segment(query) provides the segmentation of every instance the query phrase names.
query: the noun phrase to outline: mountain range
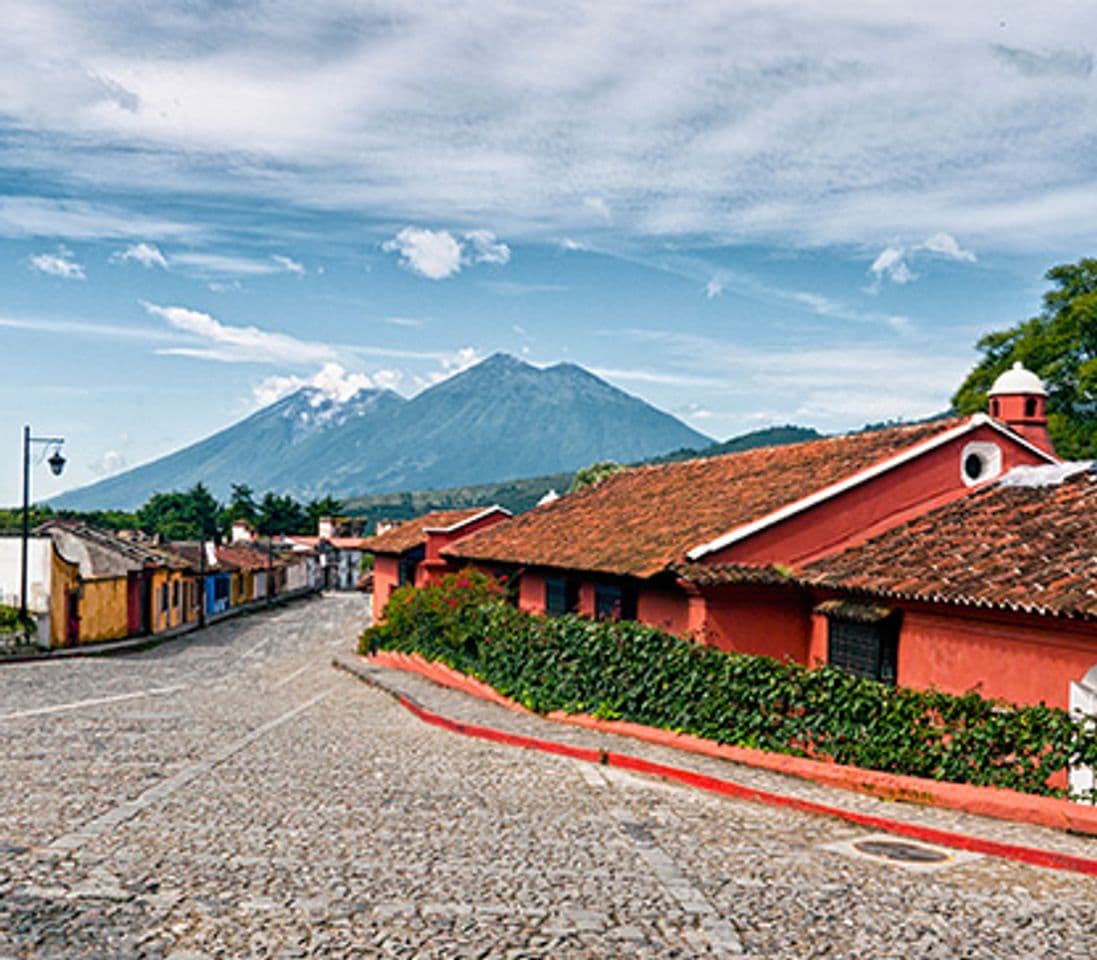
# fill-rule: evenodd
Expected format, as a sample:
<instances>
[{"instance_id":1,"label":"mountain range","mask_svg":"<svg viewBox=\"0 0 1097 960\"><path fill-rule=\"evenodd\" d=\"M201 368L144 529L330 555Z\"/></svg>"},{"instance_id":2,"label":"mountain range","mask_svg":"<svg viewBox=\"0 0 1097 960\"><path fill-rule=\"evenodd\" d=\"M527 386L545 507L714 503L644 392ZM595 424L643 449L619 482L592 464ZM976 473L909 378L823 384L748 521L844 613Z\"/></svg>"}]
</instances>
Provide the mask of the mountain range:
<instances>
[{"instance_id":1,"label":"mountain range","mask_svg":"<svg viewBox=\"0 0 1097 960\"><path fill-rule=\"evenodd\" d=\"M258 491L271 490L304 499L330 494L342 499L364 494L448 487L568 472L598 460L637 461L684 448L703 448L713 441L666 413L567 362L540 369L506 354L497 354L407 400L391 390L365 389L341 403L317 388L304 387L216 434L159 459L54 498L52 506L76 510L135 509L156 492L186 489L201 481L219 500L227 497L232 483L245 483Z\"/></svg>"}]
</instances>

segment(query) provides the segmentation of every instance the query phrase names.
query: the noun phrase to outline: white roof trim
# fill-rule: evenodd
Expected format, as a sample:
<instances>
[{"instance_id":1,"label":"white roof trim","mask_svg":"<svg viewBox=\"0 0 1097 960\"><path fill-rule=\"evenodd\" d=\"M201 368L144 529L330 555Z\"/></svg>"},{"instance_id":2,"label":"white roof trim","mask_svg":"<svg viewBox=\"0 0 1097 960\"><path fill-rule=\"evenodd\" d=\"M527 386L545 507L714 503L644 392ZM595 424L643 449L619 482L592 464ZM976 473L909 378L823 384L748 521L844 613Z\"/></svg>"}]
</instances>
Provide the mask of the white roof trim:
<instances>
[{"instance_id":1,"label":"white roof trim","mask_svg":"<svg viewBox=\"0 0 1097 960\"><path fill-rule=\"evenodd\" d=\"M460 520L446 527L423 527L424 532L435 533L446 533L453 532L460 529L465 526L496 512L500 512L508 517L512 516L511 512L497 504L486 508L475 514L462 520Z\"/></svg>"},{"instance_id":2,"label":"white roof trim","mask_svg":"<svg viewBox=\"0 0 1097 960\"><path fill-rule=\"evenodd\" d=\"M981 426L988 426L1051 463L1060 463L1058 459L1008 428L1007 426L983 413L976 413L966 422L919 443L877 464L862 470L839 482L832 484L749 523L740 526L710 541L688 550L688 560L696 560L749 537L758 532L830 499L958 438Z\"/></svg>"}]
</instances>

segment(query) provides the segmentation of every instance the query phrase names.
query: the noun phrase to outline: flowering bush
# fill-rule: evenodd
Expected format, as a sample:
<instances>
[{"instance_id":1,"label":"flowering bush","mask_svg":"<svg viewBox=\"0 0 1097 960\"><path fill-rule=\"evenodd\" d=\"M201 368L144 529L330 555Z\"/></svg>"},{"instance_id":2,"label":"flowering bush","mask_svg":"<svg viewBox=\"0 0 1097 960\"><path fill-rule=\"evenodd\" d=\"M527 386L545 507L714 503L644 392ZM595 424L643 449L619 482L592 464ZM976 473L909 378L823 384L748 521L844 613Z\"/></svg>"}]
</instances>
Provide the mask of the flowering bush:
<instances>
[{"instance_id":1,"label":"flowering bush","mask_svg":"<svg viewBox=\"0 0 1097 960\"><path fill-rule=\"evenodd\" d=\"M635 622L596 622L576 615L553 618L524 614L503 600L504 586L484 575L467 570L422 589L403 588L392 595L384 623L364 632L361 649L392 649L440 661L478 678L535 711L586 712L694 734L721 742L939 780L1006 787L1036 794L1061 795L1064 791L1048 785L1048 779L1073 764L1097 766L1097 730L1093 721L1076 719L1064 710L1042 706L1023 707L986 699L973 692L961 696L886 686L830 667L812 668L759 656L726 653Z\"/></svg>"}]
</instances>

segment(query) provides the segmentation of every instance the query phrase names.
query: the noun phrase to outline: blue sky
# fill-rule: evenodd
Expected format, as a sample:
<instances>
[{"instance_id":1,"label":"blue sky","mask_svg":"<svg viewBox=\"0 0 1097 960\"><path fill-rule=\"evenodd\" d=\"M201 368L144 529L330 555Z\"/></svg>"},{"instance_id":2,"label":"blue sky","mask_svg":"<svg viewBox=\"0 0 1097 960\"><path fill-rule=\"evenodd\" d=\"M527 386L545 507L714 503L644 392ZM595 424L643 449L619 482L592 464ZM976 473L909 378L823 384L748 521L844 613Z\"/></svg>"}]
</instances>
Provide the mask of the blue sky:
<instances>
[{"instance_id":1,"label":"blue sky","mask_svg":"<svg viewBox=\"0 0 1097 960\"><path fill-rule=\"evenodd\" d=\"M499 349L540 364L574 360L719 439L772 423L795 422L830 431L939 411L974 360L977 337L1035 313L1048 266L1092 254L1097 222L1097 84L1090 38L1097 37L1097 8L1091 3L858 4L834 2L666 3L119 3L97 18L83 2L5 2L0 71L0 431L0 504L19 499L19 430L65 435L70 467L59 482L36 468L34 493L41 498L189 444L307 381L343 396L364 385L388 386L409 395Z\"/></svg>"}]
</instances>

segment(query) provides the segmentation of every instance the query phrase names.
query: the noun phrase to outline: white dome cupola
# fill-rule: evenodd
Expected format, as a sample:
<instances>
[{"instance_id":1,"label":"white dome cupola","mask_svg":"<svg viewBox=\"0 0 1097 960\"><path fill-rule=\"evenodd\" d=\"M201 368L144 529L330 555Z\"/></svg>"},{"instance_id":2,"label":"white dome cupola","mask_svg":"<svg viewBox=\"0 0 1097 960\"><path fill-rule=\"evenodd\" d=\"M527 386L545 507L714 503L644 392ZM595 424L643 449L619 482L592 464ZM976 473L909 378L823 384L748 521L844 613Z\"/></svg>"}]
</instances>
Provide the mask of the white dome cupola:
<instances>
[{"instance_id":1,"label":"white dome cupola","mask_svg":"<svg viewBox=\"0 0 1097 960\"><path fill-rule=\"evenodd\" d=\"M1047 394L1043 381L1034 373L1026 368L1018 361L996 378L988 394L990 416L1004 423L1033 444L1050 453L1054 452L1047 428L1046 399Z\"/></svg>"},{"instance_id":2,"label":"white dome cupola","mask_svg":"<svg viewBox=\"0 0 1097 960\"><path fill-rule=\"evenodd\" d=\"M1042 396L1046 396L1046 392L1043 382L1036 374L1024 367L1020 361L1016 361L1011 368L999 375L996 379L989 392L990 397L1014 394Z\"/></svg>"}]
</instances>

